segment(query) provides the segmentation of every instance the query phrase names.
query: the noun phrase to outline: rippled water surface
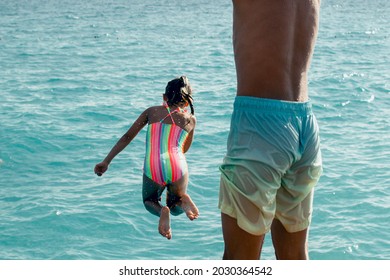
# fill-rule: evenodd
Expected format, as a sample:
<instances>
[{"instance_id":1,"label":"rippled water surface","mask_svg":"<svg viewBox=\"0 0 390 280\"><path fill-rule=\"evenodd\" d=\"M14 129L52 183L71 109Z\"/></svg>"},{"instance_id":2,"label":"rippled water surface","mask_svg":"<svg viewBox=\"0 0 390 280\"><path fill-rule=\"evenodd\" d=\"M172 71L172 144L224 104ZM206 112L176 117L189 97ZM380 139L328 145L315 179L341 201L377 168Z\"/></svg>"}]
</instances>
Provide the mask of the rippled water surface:
<instances>
[{"instance_id":1,"label":"rippled water surface","mask_svg":"<svg viewBox=\"0 0 390 280\"><path fill-rule=\"evenodd\" d=\"M114 1L0 0L0 259L221 259L223 246L218 207L219 165L223 158L235 90L235 73L231 42L231 2L223 0L154 1L150 0ZM324 172L316 191L309 245L311 259L390 259L390 177L389 24L390 2L386 0L322 0L320 31L310 74L310 92L321 130ZM157 218L146 211L141 201L141 185L145 130L112 162L108 173L100 178L93 175L93 166L104 157L111 147L146 107L159 104L167 81L180 74L188 75L195 91L195 111L198 121L194 143L187 156L190 172L189 192L201 211L201 218L190 223L184 215L172 218L173 239L168 241L157 233ZM267 238L262 258L275 259L271 243Z\"/></svg>"}]
</instances>

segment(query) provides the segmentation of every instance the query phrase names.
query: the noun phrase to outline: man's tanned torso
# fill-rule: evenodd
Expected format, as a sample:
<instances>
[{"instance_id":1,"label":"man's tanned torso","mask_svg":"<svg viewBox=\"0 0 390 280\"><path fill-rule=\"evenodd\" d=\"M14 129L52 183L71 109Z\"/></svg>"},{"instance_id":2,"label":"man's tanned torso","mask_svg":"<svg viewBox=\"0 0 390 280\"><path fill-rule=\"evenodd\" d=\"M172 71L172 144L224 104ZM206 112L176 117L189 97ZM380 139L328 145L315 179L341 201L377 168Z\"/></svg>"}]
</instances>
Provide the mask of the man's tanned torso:
<instances>
[{"instance_id":1,"label":"man's tanned torso","mask_svg":"<svg viewBox=\"0 0 390 280\"><path fill-rule=\"evenodd\" d=\"M320 0L233 0L234 9L233 18L233 43L237 75L237 95L251 96L292 101L308 101L307 76L318 30Z\"/></svg>"}]
</instances>

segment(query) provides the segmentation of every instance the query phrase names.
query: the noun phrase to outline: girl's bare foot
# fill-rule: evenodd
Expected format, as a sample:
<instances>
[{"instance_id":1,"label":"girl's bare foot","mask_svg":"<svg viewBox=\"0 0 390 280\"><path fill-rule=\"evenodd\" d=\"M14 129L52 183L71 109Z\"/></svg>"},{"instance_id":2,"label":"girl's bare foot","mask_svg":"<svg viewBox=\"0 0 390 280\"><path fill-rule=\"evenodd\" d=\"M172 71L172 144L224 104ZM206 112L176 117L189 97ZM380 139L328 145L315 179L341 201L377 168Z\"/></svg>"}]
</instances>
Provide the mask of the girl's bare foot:
<instances>
[{"instance_id":1,"label":"girl's bare foot","mask_svg":"<svg viewBox=\"0 0 390 280\"><path fill-rule=\"evenodd\" d=\"M194 219L198 218L199 214L199 210L198 209L188 194L184 194L181 198L180 206L185 212L187 216L190 220L194 220Z\"/></svg>"},{"instance_id":2,"label":"girl's bare foot","mask_svg":"<svg viewBox=\"0 0 390 280\"><path fill-rule=\"evenodd\" d=\"M158 229L160 234L168 239L172 239L172 235L170 225L170 211L168 207L166 206L164 206L161 210L159 224Z\"/></svg>"}]
</instances>

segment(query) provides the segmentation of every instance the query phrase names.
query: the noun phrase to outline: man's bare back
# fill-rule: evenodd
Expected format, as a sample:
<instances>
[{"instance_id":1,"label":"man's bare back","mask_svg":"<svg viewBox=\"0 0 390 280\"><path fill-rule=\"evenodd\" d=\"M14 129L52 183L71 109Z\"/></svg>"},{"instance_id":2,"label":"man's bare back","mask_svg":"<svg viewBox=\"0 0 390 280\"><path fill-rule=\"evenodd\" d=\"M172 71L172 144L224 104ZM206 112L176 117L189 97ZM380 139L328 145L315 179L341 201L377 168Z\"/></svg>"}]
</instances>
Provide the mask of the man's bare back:
<instances>
[{"instance_id":1,"label":"man's bare back","mask_svg":"<svg viewBox=\"0 0 390 280\"><path fill-rule=\"evenodd\" d=\"M304 101L308 100L307 76L318 30L320 0L233 0L234 9L233 18L233 42L237 75L237 95L249 96L294 101Z\"/></svg>"}]
</instances>

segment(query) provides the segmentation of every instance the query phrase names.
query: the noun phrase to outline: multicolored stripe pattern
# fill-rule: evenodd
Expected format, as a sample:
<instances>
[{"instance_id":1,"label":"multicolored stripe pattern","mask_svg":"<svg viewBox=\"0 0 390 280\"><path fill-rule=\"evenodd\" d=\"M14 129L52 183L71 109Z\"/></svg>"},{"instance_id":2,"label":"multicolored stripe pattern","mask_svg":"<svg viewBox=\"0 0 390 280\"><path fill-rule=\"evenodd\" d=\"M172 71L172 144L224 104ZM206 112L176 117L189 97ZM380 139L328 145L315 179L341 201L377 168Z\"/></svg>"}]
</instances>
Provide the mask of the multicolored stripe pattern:
<instances>
[{"instance_id":1,"label":"multicolored stripe pattern","mask_svg":"<svg viewBox=\"0 0 390 280\"><path fill-rule=\"evenodd\" d=\"M174 124L167 124L159 122L155 123L149 124L147 131L146 142L146 149L144 167L144 171L145 175L157 183L164 186L168 184L176 181L182 177L188 170L187 164L183 150L183 146L188 136L188 132L184 130L180 127Z\"/></svg>"}]
</instances>

